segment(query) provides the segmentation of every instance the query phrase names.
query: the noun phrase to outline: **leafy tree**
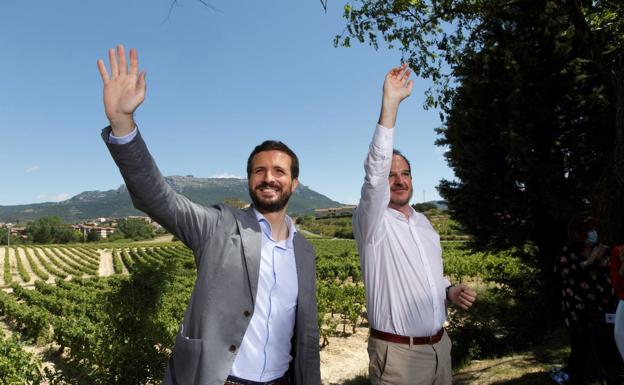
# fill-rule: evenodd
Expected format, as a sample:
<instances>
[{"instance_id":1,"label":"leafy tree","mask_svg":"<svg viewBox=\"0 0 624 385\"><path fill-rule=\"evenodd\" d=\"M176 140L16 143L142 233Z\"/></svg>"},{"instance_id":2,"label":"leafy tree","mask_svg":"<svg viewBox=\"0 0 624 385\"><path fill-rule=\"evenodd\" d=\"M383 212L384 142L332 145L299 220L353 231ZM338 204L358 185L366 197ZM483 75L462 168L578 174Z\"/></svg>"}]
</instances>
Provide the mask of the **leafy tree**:
<instances>
[{"instance_id":1,"label":"leafy tree","mask_svg":"<svg viewBox=\"0 0 624 385\"><path fill-rule=\"evenodd\" d=\"M81 238L80 234L72 229L70 225L63 223L60 217L54 216L46 216L38 219L28 224L26 230L31 240L35 243L63 243L76 242L82 239Z\"/></svg>"},{"instance_id":2,"label":"leafy tree","mask_svg":"<svg viewBox=\"0 0 624 385\"><path fill-rule=\"evenodd\" d=\"M7 239L8 229L5 227L1 228L0 229L0 245L6 245L7 243ZM11 235L10 240L10 245L15 244L22 243L20 238L15 236L16 235Z\"/></svg>"},{"instance_id":3,"label":"leafy tree","mask_svg":"<svg viewBox=\"0 0 624 385\"><path fill-rule=\"evenodd\" d=\"M447 158L457 177L456 181L441 181L440 192L448 201L453 215L474 237L476 245L502 247L532 242L539 247L544 271L549 271L552 256L564 241L566 220L577 211L594 210L602 222L600 230L607 242L624 242L624 22L619 15L624 14L624 3L620 1L557 0L553 1L510 0L405 0L389 1L359 0L345 6L346 30L334 43L348 46L352 37L377 47L380 37L390 45L397 45L416 74L432 80L434 85L427 92L426 107L440 107L442 123L439 144L448 146Z\"/></svg>"},{"instance_id":4,"label":"leafy tree","mask_svg":"<svg viewBox=\"0 0 624 385\"><path fill-rule=\"evenodd\" d=\"M118 225L118 231L126 238L137 240L150 239L154 237L153 231L153 227L148 223L141 219L135 218L127 218L121 220Z\"/></svg>"},{"instance_id":5,"label":"leafy tree","mask_svg":"<svg viewBox=\"0 0 624 385\"><path fill-rule=\"evenodd\" d=\"M436 210L438 208L433 204L428 202L424 202L422 203L417 203L412 205L413 209L421 213L432 210Z\"/></svg>"},{"instance_id":6,"label":"leafy tree","mask_svg":"<svg viewBox=\"0 0 624 385\"><path fill-rule=\"evenodd\" d=\"M87 242L95 242L100 241L101 237L100 232L98 231L91 231L89 232L88 233L86 239Z\"/></svg>"}]
</instances>

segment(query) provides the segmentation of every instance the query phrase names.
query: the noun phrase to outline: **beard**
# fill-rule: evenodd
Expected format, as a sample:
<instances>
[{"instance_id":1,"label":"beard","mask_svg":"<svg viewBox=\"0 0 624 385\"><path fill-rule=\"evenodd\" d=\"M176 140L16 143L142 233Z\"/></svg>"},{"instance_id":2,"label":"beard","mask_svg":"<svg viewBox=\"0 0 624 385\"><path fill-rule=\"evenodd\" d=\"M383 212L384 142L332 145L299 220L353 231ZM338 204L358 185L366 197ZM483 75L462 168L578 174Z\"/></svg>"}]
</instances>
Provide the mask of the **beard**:
<instances>
[{"instance_id":1,"label":"beard","mask_svg":"<svg viewBox=\"0 0 624 385\"><path fill-rule=\"evenodd\" d=\"M278 185L273 185L266 183L261 183L253 188L249 187L249 194L255 207L261 212L276 212L282 210L287 204L292 193L288 189L284 189ZM260 196L259 190L266 187L274 188L277 194L277 199L266 199Z\"/></svg>"},{"instance_id":2,"label":"beard","mask_svg":"<svg viewBox=\"0 0 624 385\"><path fill-rule=\"evenodd\" d=\"M391 195L390 204L396 207L400 207L404 206L409 203L412 197L413 193L413 189L410 189L408 196L405 198L392 198L392 193Z\"/></svg>"}]
</instances>

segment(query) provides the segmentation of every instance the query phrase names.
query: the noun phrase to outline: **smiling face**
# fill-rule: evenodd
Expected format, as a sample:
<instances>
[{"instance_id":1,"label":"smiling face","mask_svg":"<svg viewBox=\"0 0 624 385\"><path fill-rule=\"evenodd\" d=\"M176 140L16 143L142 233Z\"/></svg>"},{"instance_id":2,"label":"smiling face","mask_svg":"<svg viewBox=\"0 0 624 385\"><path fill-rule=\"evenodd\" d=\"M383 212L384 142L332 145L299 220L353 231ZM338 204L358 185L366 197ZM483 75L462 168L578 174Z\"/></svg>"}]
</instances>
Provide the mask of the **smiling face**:
<instances>
[{"instance_id":1,"label":"smiling face","mask_svg":"<svg viewBox=\"0 0 624 385\"><path fill-rule=\"evenodd\" d=\"M284 152L277 150L260 151L252 157L248 181L249 193L256 209L262 213L276 212L285 208L290 197L298 185L298 179L292 177L291 170L291 159L289 155Z\"/></svg>"},{"instance_id":2,"label":"smiling face","mask_svg":"<svg viewBox=\"0 0 624 385\"><path fill-rule=\"evenodd\" d=\"M409 165L403 157L399 155L393 155L391 169L389 176L390 192L390 200L389 207L400 211L410 204L409 203L412 196L413 190L411 173Z\"/></svg>"}]
</instances>

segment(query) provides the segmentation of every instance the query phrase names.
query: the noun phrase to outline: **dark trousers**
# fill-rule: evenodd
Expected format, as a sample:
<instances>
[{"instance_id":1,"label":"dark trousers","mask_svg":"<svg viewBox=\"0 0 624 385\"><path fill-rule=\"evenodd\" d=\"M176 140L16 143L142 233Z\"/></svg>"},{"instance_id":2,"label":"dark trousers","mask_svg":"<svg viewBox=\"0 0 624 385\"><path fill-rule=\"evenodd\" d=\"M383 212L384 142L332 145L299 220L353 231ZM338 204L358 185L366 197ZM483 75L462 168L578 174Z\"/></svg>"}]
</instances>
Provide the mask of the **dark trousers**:
<instances>
[{"instance_id":1,"label":"dark trousers","mask_svg":"<svg viewBox=\"0 0 624 385\"><path fill-rule=\"evenodd\" d=\"M586 373L592 377L596 377L596 373L587 373L590 361L595 361L595 366L598 370L598 377L604 385L620 385L624 384L624 363L617 349L613 335L614 325L605 323L603 320L598 320L587 327L575 327L569 329L570 335L571 350L568 360L568 366L567 370L569 374L570 385L581 385L585 383Z\"/></svg>"}]
</instances>

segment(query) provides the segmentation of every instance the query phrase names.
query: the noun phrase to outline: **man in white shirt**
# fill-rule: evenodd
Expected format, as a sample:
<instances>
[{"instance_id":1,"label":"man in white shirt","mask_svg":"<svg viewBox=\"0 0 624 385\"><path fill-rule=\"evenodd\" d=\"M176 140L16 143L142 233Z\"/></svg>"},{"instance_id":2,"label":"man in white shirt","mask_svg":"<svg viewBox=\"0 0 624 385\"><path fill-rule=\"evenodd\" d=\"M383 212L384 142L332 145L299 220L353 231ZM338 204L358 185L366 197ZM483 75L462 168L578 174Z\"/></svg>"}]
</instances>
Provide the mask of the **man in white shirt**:
<instances>
[{"instance_id":1,"label":"man in white shirt","mask_svg":"<svg viewBox=\"0 0 624 385\"><path fill-rule=\"evenodd\" d=\"M464 309L468 309L477 297L475 291L463 285L451 285L443 275L442 254L439 237L425 216L415 211L409 204L413 190L410 164L400 152L393 150L394 128L399 105L412 91L413 81L409 79L410 71L405 64L389 71L384 81L381 114L365 163L365 181L362 188L361 199L353 218L354 235L357 240L367 297L368 318L371 328L368 350L370 359L369 376L372 384L416 384L439 385L452 383L450 350L451 342L443 327L446 317L446 299Z\"/></svg>"}]
</instances>

